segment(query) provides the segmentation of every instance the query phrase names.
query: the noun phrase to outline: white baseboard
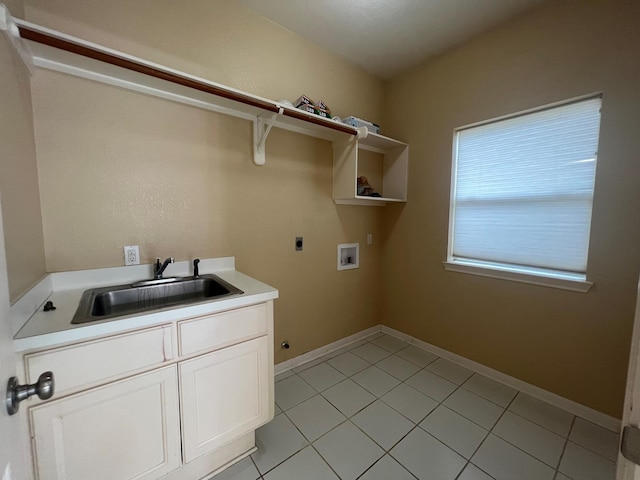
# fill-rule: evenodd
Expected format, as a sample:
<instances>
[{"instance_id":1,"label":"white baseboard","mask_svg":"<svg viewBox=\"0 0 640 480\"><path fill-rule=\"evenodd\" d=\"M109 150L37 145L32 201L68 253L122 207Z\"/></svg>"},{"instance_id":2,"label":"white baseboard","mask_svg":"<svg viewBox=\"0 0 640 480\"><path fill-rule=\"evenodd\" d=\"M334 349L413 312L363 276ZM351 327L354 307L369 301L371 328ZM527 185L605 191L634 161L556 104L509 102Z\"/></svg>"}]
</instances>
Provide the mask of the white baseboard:
<instances>
[{"instance_id":1,"label":"white baseboard","mask_svg":"<svg viewBox=\"0 0 640 480\"><path fill-rule=\"evenodd\" d=\"M274 370L276 375L313 361L345 347L364 340L377 333L382 332L407 342L441 357L527 394L605 428L618 433L621 427L621 420L608 415L576 402L481 364L418 339L394 329L382 325L378 325L349 336L276 365Z\"/></svg>"},{"instance_id":2,"label":"white baseboard","mask_svg":"<svg viewBox=\"0 0 640 480\"><path fill-rule=\"evenodd\" d=\"M357 333L341 339L324 346L275 365L274 370L275 375L282 373L304 364L310 362L335 351L365 339L381 331L381 326L379 325L361 331Z\"/></svg>"},{"instance_id":3,"label":"white baseboard","mask_svg":"<svg viewBox=\"0 0 640 480\"><path fill-rule=\"evenodd\" d=\"M617 433L621 430L621 420L608 415L521 380L471 360L388 327L381 326L382 332L405 341L459 365L488 377L499 382L566 411Z\"/></svg>"}]
</instances>

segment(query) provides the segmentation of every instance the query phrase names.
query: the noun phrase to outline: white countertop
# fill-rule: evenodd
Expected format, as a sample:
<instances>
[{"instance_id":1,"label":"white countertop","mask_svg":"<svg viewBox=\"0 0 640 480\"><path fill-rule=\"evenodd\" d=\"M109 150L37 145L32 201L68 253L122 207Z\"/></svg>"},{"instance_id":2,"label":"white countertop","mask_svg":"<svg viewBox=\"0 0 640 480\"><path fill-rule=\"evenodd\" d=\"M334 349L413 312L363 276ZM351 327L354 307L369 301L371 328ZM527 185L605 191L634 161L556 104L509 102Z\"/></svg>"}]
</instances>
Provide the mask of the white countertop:
<instances>
[{"instance_id":1,"label":"white countertop","mask_svg":"<svg viewBox=\"0 0 640 480\"><path fill-rule=\"evenodd\" d=\"M203 259L199 264L201 274L212 273L243 291L241 295L202 302L181 307L169 307L142 314L137 314L81 324L70 324L84 291L98 286L117 285L152 278L152 265L145 265L56 273L51 274L12 307L13 323L21 323L21 319L26 319L14 338L14 349L18 352L49 347L80 340L87 340L92 338L173 321L180 319L204 315L274 299L278 297L277 289L236 271L234 257ZM192 275L190 262L184 261L169 265L165 272L166 276L185 276ZM42 307L47 300L52 301L57 310L44 312Z\"/></svg>"}]
</instances>

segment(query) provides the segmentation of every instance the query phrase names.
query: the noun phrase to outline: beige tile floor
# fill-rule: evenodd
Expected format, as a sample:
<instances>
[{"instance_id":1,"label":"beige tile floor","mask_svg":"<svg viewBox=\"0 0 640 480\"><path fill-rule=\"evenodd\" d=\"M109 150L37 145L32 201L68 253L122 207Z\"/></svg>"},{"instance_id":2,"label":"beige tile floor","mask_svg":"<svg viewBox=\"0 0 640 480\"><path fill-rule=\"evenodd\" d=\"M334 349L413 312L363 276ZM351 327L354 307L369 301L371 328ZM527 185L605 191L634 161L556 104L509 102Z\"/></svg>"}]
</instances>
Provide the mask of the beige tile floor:
<instances>
[{"instance_id":1,"label":"beige tile floor","mask_svg":"<svg viewBox=\"0 0 640 480\"><path fill-rule=\"evenodd\" d=\"M396 480L413 479L446 480L613 480L618 440L617 434L390 336L379 334L364 341L276 376L276 417L256 433L258 451L210 480L320 480L329 479Z\"/></svg>"}]
</instances>

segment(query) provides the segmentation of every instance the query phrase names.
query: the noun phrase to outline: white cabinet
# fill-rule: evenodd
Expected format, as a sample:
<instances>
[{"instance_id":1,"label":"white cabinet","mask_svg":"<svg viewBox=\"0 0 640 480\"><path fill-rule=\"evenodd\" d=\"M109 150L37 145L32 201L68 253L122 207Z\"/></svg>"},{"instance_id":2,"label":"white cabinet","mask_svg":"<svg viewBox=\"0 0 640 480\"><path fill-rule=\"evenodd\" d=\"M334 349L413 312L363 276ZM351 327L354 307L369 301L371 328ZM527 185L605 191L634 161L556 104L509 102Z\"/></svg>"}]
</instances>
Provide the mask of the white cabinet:
<instances>
[{"instance_id":1,"label":"white cabinet","mask_svg":"<svg viewBox=\"0 0 640 480\"><path fill-rule=\"evenodd\" d=\"M43 404L30 409L37 473L39 480L95 480L156 479L180 467L180 431L176 366L170 366L85 392Z\"/></svg>"},{"instance_id":2,"label":"white cabinet","mask_svg":"<svg viewBox=\"0 0 640 480\"><path fill-rule=\"evenodd\" d=\"M268 378L269 342L267 335L225 348L179 364L183 429L184 462L190 462L199 456L211 451L267 422L270 416L269 385L272 379Z\"/></svg>"},{"instance_id":3,"label":"white cabinet","mask_svg":"<svg viewBox=\"0 0 640 480\"><path fill-rule=\"evenodd\" d=\"M31 400L26 415L31 433L35 479L41 480L189 480L209 476L255 450L254 430L273 418L274 379L273 374L273 302L269 301L204 316L176 320L171 323L60 347L25 353L22 360L26 376L40 370L52 370L60 388L51 401Z\"/></svg>"},{"instance_id":4,"label":"white cabinet","mask_svg":"<svg viewBox=\"0 0 640 480\"><path fill-rule=\"evenodd\" d=\"M406 202L407 196L408 161L408 145L390 138L369 132L365 137L352 139L346 142L333 142L333 199L336 204L383 206L390 202ZM365 176L374 190L382 196L379 197L357 195L357 178L361 176Z\"/></svg>"}]
</instances>

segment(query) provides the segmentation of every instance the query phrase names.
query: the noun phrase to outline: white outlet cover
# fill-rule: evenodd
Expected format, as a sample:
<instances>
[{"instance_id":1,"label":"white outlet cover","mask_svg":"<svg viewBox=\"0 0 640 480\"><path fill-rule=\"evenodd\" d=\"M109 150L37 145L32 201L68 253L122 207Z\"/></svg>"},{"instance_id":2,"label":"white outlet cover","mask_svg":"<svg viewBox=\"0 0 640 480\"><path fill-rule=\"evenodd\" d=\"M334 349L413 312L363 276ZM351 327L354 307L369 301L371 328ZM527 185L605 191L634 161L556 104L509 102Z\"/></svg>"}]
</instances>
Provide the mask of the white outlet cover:
<instances>
[{"instance_id":1,"label":"white outlet cover","mask_svg":"<svg viewBox=\"0 0 640 480\"><path fill-rule=\"evenodd\" d=\"M124 246L124 254L125 266L138 265L140 264L139 248L136 244L135 246Z\"/></svg>"}]
</instances>

